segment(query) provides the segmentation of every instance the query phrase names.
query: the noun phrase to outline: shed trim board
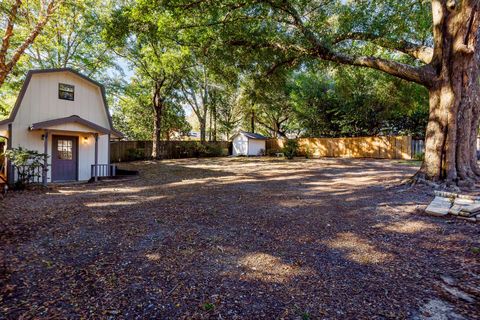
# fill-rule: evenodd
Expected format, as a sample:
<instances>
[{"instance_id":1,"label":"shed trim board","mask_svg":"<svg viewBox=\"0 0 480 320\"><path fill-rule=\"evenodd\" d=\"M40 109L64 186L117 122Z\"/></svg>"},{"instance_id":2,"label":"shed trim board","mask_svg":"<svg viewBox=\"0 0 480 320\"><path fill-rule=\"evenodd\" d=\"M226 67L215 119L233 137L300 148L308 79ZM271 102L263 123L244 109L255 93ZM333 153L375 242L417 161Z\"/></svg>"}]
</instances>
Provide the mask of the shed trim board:
<instances>
[{"instance_id":1,"label":"shed trim board","mask_svg":"<svg viewBox=\"0 0 480 320\"><path fill-rule=\"evenodd\" d=\"M44 184L48 182L64 181L53 176L55 162L53 158L55 145L53 139L59 136L72 137L75 141L75 147L76 165L75 180L90 180L90 165L110 165L110 139L119 139L123 137L122 133L114 129L111 116L107 104L104 86L96 81L70 68L55 69L35 70L29 71L23 84L14 106L8 118L0 121L0 129L6 130L6 138L7 150L17 146L43 153L47 150L48 158L47 165L49 169L44 172L42 180ZM87 111L81 113L89 112L86 119L78 115L65 116L66 109L60 104L52 109L47 99L51 99L51 83L61 80L65 77L77 84L84 80L94 86L80 85L79 94L83 99L76 102L77 107L87 107ZM7 161L6 169L8 184L13 184L15 179L12 164ZM33 80L35 74L60 73L46 82L42 78ZM47 88L47 92L39 91L39 88ZM24 104L27 111L19 111ZM33 121L38 115L38 122ZM28 87L33 83L32 90ZM55 119L55 114L61 115ZM104 109L104 113L97 111ZM44 86L39 87L39 83ZM99 149L101 153L99 158Z\"/></svg>"}]
</instances>

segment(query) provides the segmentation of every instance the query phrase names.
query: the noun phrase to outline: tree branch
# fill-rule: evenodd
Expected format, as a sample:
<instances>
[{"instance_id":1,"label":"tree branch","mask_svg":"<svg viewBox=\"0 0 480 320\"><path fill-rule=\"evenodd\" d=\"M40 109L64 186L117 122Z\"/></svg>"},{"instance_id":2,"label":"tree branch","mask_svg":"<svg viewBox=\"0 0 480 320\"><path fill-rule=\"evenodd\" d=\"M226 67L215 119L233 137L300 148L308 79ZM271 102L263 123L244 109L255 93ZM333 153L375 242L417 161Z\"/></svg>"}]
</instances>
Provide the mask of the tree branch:
<instances>
[{"instance_id":1,"label":"tree branch","mask_svg":"<svg viewBox=\"0 0 480 320\"><path fill-rule=\"evenodd\" d=\"M384 48L399 51L404 53L427 64L431 62L433 57L433 48L423 45L419 45L403 40L396 41L384 38L380 36L374 34L359 32L352 32L336 37L333 42L335 44L348 40L359 41L367 41Z\"/></svg>"},{"instance_id":2,"label":"tree branch","mask_svg":"<svg viewBox=\"0 0 480 320\"><path fill-rule=\"evenodd\" d=\"M14 51L10 60L6 65L7 70L11 70L17 62L28 46L33 42L43 29L43 28L48 21L51 16L63 2L63 0L51 0L46 10L45 14L41 15L35 27L21 45Z\"/></svg>"},{"instance_id":3,"label":"tree branch","mask_svg":"<svg viewBox=\"0 0 480 320\"><path fill-rule=\"evenodd\" d=\"M264 43L260 44L236 40L238 41L230 42L231 45L236 45L243 46L254 49L263 48L270 48L274 50L281 50L282 52L293 51L299 52L301 56L308 56L317 58L323 60L330 61L342 64L364 67L373 68L403 79L428 86L433 78L434 76L434 70L429 64L419 68L391 60L384 59L371 56L364 56L356 57L337 52L321 45L318 47L313 49L301 48L297 50L296 46L285 48L284 44L274 43Z\"/></svg>"},{"instance_id":4,"label":"tree branch","mask_svg":"<svg viewBox=\"0 0 480 320\"><path fill-rule=\"evenodd\" d=\"M272 6L278 8L291 16L294 24L304 36L313 48L314 53L313 55L321 59L338 63L371 68L379 70L406 80L411 81L428 86L433 76L433 70L429 65L422 68L418 68L397 62L380 58L370 56L364 57L354 57L334 51L320 41L320 40L310 28L305 25L301 17L295 8L290 2L290 0L283 0L280 5L275 4L270 0L263 0Z\"/></svg>"},{"instance_id":5,"label":"tree branch","mask_svg":"<svg viewBox=\"0 0 480 320\"><path fill-rule=\"evenodd\" d=\"M325 52L319 51L317 56L321 59L338 63L343 64L376 69L408 81L412 81L422 85L429 86L435 74L433 68L429 65L418 68L391 60L384 59L371 56L364 56L354 57L331 51Z\"/></svg>"},{"instance_id":6,"label":"tree branch","mask_svg":"<svg viewBox=\"0 0 480 320\"><path fill-rule=\"evenodd\" d=\"M0 50L0 67L4 67L6 62L6 57L7 51L10 45L10 39L13 35L14 33L13 32L14 24L17 14L19 8L22 4L22 0L16 0L14 4L12 6L9 14L4 36L2 40L2 44Z\"/></svg>"}]
</instances>

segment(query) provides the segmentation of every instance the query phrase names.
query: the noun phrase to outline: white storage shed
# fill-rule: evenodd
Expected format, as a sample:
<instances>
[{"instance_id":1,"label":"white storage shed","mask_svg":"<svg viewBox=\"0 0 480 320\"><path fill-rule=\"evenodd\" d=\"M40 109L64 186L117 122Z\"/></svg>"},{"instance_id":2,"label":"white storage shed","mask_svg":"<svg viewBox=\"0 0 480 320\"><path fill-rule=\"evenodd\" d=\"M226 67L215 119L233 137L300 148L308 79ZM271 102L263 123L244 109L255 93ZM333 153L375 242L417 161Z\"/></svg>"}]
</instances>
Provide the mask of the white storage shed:
<instances>
[{"instance_id":1,"label":"white storage shed","mask_svg":"<svg viewBox=\"0 0 480 320\"><path fill-rule=\"evenodd\" d=\"M247 132L243 131L240 131L232 137L232 155L237 156L255 156L264 155L266 150L266 143L267 137L256 133Z\"/></svg>"},{"instance_id":2,"label":"white storage shed","mask_svg":"<svg viewBox=\"0 0 480 320\"><path fill-rule=\"evenodd\" d=\"M112 120L107 106L104 87L99 83L72 69L60 69L32 70L28 74L9 118L0 121L0 136L4 137L7 141L6 145L8 149L21 147L25 149L34 150L47 155L45 169L41 176L42 182L81 181L100 176L110 176L112 171L109 156L111 139L123 137L121 133L113 128ZM0 172L1 176L10 183L14 183L15 177L12 165L6 163L6 172Z\"/></svg>"}]
</instances>

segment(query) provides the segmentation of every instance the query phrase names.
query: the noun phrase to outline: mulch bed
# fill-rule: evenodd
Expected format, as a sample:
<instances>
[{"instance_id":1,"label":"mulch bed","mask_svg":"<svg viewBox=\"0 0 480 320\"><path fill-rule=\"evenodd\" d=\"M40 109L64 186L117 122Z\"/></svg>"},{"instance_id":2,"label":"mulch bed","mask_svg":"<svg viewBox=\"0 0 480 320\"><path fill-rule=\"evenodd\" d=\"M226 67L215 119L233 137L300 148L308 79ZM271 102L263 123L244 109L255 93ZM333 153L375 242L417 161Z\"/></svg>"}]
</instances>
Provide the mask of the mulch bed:
<instances>
[{"instance_id":1,"label":"mulch bed","mask_svg":"<svg viewBox=\"0 0 480 320\"><path fill-rule=\"evenodd\" d=\"M129 319L133 318L204 319L347 319L433 319L442 314L451 318L480 319L480 242L478 225L453 219L440 219L425 215L422 211L434 196L430 189L398 187L399 182L415 172L416 168L397 161L325 159L287 161L282 159L218 158L136 162L122 165L125 169L141 171L138 179L54 187L47 190L13 192L0 202L0 319L57 318Z\"/></svg>"}]
</instances>

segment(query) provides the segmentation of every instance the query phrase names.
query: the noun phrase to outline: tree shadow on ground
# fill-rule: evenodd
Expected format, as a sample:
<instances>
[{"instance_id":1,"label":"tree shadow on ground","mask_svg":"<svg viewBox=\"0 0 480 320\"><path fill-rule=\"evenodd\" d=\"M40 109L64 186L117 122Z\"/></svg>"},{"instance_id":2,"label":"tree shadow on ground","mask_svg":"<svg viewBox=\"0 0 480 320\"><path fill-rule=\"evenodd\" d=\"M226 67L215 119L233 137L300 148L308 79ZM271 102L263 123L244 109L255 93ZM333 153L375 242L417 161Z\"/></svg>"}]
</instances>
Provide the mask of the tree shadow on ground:
<instances>
[{"instance_id":1,"label":"tree shadow on ground","mask_svg":"<svg viewBox=\"0 0 480 320\"><path fill-rule=\"evenodd\" d=\"M306 314L313 318L406 318L416 316L420 306L430 297L440 295L433 286L440 274L458 274L459 264L474 260L466 248L475 243L475 226L436 219L417 214L414 207L423 205L431 198L425 190L389 188L416 170L385 161L346 160L270 161L251 159L201 159L175 161L134 163L129 165L142 169L140 179L62 188L41 200L34 195L15 205L18 209L17 222L9 221L5 226L24 221L39 221L25 237L19 237L2 246L3 255L9 268L8 284L16 287L4 296L5 313L14 318L24 314L42 316L92 316L111 313L112 317L208 318L296 318ZM472 305L451 301L465 315L479 314ZM37 201L35 212L27 206L28 201ZM205 310L204 304L213 304L213 310Z\"/></svg>"}]
</instances>

